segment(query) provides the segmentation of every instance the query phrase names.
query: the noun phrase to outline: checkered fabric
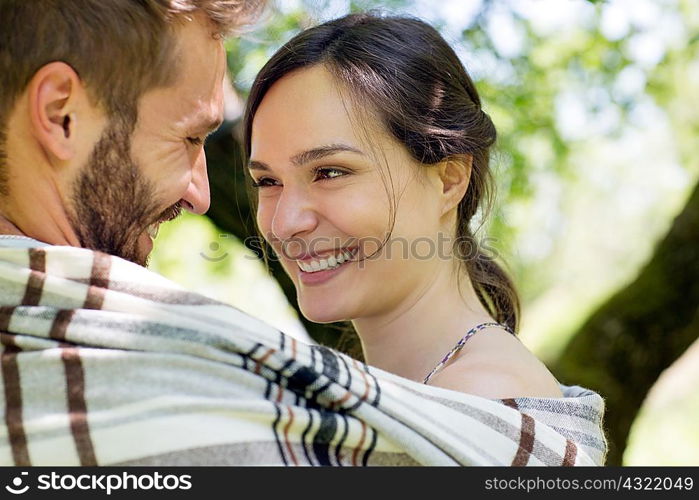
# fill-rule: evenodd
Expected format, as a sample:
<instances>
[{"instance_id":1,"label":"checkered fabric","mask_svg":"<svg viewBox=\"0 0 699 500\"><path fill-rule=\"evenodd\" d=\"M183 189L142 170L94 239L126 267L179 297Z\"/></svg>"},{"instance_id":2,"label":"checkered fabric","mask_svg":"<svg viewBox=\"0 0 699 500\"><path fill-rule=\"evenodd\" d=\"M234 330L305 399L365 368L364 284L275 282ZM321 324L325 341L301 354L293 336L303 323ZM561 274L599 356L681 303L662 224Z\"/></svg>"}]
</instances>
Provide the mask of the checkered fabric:
<instances>
[{"instance_id":1,"label":"checkered fabric","mask_svg":"<svg viewBox=\"0 0 699 500\"><path fill-rule=\"evenodd\" d=\"M599 395L578 387L563 387L565 397L493 400L419 384L366 365L327 348L302 343L232 307L189 292L158 275L122 259L80 248L50 246L30 248L0 248L0 324L3 424L0 428L0 465L512 465L603 465L607 446L602 429L603 401Z\"/></svg>"}]
</instances>

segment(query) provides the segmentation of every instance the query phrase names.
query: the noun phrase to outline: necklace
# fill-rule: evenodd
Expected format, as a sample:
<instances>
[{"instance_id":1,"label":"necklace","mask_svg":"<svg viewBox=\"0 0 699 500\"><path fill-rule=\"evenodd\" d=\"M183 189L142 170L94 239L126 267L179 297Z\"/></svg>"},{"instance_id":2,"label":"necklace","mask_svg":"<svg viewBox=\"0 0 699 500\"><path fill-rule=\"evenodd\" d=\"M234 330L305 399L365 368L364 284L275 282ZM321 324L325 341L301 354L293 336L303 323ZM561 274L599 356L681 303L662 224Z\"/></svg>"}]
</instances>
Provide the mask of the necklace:
<instances>
[{"instance_id":1,"label":"necklace","mask_svg":"<svg viewBox=\"0 0 699 500\"><path fill-rule=\"evenodd\" d=\"M513 333L509 327L496 322L486 322L477 325L469 330L458 342L430 372L423 381L423 384L427 384L431 377L445 366L453 356L461 350L469 338L482 329L493 326L498 326L503 328L510 333Z\"/></svg>"}]
</instances>

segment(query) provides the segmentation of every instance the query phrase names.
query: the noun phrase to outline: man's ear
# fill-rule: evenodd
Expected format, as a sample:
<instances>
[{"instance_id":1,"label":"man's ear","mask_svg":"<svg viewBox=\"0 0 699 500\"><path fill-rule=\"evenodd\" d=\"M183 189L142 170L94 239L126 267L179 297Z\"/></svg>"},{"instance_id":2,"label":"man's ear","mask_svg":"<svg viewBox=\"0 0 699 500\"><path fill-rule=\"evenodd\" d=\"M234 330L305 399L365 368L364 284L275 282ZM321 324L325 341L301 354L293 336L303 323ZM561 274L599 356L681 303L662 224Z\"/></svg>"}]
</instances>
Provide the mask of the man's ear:
<instances>
[{"instance_id":1,"label":"man's ear","mask_svg":"<svg viewBox=\"0 0 699 500\"><path fill-rule=\"evenodd\" d=\"M466 194L469 185L472 167L473 156L469 155L457 155L444 159L439 165L439 173L442 190L441 194L442 198L442 216L458 206L458 205Z\"/></svg>"},{"instance_id":2,"label":"man's ear","mask_svg":"<svg viewBox=\"0 0 699 500\"><path fill-rule=\"evenodd\" d=\"M42 67L32 78L28 86L28 95L30 119L33 135L43 148L49 159L64 161L72 159L76 152L76 135L75 131L78 118L79 101L86 98L85 89L79 77L73 68L64 62L52 62Z\"/></svg>"}]
</instances>

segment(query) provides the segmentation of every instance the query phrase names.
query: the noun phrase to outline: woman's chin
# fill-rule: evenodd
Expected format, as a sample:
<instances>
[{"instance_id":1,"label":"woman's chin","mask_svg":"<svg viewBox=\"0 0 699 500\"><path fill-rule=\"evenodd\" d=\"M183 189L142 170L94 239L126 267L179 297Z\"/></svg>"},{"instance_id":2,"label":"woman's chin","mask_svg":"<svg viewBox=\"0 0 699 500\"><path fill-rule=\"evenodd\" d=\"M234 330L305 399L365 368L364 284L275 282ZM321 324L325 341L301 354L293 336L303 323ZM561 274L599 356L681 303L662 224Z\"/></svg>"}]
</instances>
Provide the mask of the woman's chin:
<instances>
[{"instance_id":1,"label":"woman's chin","mask_svg":"<svg viewBox=\"0 0 699 500\"><path fill-rule=\"evenodd\" d=\"M301 312L306 319L315 323L332 323L346 320L347 315L342 313L340 310L335 307L323 307L317 303L305 307L301 303L300 308Z\"/></svg>"}]
</instances>

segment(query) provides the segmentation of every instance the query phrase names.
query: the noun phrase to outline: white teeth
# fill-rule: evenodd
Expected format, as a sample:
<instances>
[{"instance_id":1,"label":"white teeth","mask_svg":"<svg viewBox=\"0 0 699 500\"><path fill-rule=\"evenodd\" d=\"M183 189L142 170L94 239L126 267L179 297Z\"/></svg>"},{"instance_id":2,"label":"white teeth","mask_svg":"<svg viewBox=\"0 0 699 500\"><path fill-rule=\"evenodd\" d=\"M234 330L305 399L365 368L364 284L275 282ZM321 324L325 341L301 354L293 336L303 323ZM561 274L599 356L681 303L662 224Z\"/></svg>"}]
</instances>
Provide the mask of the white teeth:
<instances>
[{"instance_id":1,"label":"white teeth","mask_svg":"<svg viewBox=\"0 0 699 500\"><path fill-rule=\"evenodd\" d=\"M343 251L334 256L330 256L326 259L312 260L309 262L297 261L298 266L305 272L315 272L335 268L350 260L353 255L354 251Z\"/></svg>"}]
</instances>

